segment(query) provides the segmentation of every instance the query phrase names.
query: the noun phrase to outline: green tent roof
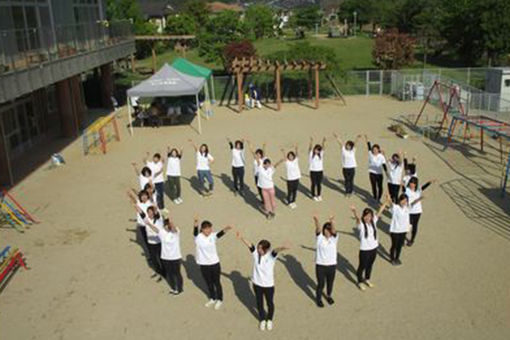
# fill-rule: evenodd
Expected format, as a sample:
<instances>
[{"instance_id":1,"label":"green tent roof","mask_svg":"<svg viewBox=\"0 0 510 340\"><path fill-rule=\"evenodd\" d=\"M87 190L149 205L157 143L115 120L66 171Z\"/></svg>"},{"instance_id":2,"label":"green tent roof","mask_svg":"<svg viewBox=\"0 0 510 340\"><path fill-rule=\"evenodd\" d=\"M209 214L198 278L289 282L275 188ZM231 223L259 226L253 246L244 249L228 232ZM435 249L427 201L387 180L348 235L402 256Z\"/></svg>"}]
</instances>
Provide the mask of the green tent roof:
<instances>
[{"instance_id":1,"label":"green tent roof","mask_svg":"<svg viewBox=\"0 0 510 340\"><path fill-rule=\"evenodd\" d=\"M208 78L212 75L212 70L192 63L186 59L182 58L178 58L172 63L172 67L181 72L188 75L197 77Z\"/></svg>"}]
</instances>

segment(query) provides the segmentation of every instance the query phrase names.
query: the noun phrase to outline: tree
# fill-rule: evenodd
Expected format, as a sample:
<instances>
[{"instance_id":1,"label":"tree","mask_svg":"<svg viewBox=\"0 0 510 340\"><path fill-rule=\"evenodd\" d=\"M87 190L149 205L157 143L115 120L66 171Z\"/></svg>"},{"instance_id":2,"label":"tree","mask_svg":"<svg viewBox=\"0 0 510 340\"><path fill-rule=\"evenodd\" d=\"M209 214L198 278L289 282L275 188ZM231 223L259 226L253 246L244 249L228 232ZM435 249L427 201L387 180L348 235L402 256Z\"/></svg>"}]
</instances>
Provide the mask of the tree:
<instances>
[{"instance_id":1,"label":"tree","mask_svg":"<svg viewBox=\"0 0 510 340\"><path fill-rule=\"evenodd\" d=\"M269 37L273 35L274 25L276 24L275 19L274 13L268 6L262 5L251 5L247 10L245 14L245 21L248 28L253 34L257 40L264 37Z\"/></svg>"},{"instance_id":2,"label":"tree","mask_svg":"<svg viewBox=\"0 0 510 340\"><path fill-rule=\"evenodd\" d=\"M245 58L256 57L256 50L252 42L248 40L237 41L232 42L225 46L223 53L224 64L226 65L230 64L237 56L238 59Z\"/></svg>"},{"instance_id":3,"label":"tree","mask_svg":"<svg viewBox=\"0 0 510 340\"><path fill-rule=\"evenodd\" d=\"M167 24L165 30L168 34L181 35L187 35L196 33L197 25L194 17L188 14L181 14L179 15L172 15L167 18Z\"/></svg>"},{"instance_id":4,"label":"tree","mask_svg":"<svg viewBox=\"0 0 510 340\"><path fill-rule=\"evenodd\" d=\"M489 67L494 63L498 64L504 57L510 53L510 40L509 36L510 28L510 1L492 0L480 1L479 5L482 7L481 12L481 23L482 37L487 55Z\"/></svg>"},{"instance_id":5,"label":"tree","mask_svg":"<svg viewBox=\"0 0 510 340\"><path fill-rule=\"evenodd\" d=\"M209 5L205 1L197 0L192 0L187 2L184 7L182 11L183 14L187 14L193 17L199 28L203 28L207 25L209 21L210 11Z\"/></svg>"},{"instance_id":6,"label":"tree","mask_svg":"<svg viewBox=\"0 0 510 340\"><path fill-rule=\"evenodd\" d=\"M311 29L315 27L315 24L321 24L321 15L319 6L306 6L308 7L297 8L293 15L295 17L292 21L293 24L299 27L305 27Z\"/></svg>"},{"instance_id":7,"label":"tree","mask_svg":"<svg viewBox=\"0 0 510 340\"><path fill-rule=\"evenodd\" d=\"M414 50L415 40L406 33L401 33L396 29L390 29L380 34L376 37L373 52L374 63L379 67L383 69L398 69L404 66L411 65L414 61Z\"/></svg>"}]
</instances>

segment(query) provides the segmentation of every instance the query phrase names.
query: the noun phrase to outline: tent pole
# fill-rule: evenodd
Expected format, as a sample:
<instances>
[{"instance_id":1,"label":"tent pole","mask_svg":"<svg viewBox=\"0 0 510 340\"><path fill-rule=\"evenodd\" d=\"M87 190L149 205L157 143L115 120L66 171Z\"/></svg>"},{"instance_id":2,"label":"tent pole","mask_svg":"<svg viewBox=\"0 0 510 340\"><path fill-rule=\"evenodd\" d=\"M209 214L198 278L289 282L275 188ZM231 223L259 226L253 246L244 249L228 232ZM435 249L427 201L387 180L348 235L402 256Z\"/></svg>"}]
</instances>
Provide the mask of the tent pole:
<instances>
[{"instance_id":1,"label":"tent pole","mask_svg":"<svg viewBox=\"0 0 510 340\"><path fill-rule=\"evenodd\" d=\"M204 89L205 99L204 105L205 111L205 116L208 121L209 118L209 114L210 114L209 110L212 109L209 107L210 103L210 99L209 92L208 83L206 80Z\"/></svg>"},{"instance_id":2,"label":"tent pole","mask_svg":"<svg viewBox=\"0 0 510 340\"><path fill-rule=\"evenodd\" d=\"M198 92L195 96L196 100L196 104L198 120L198 131L200 135L202 132L201 125L201 121L199 105Z\"/></svg>"},{"instance_id":3,"label":"tent pole","mask_svg":"<svg viewBox=\"0 0 510 340\"><path fill-rule=\"evenodd\" d=\"M211 91L212 103L215 103L216 101L214 87L214 77L211 72L210 82L211 80Z\"/></svg>"},{"instance_id":4,"label":"tent pole","mask_svg":"<svg viewBox=\"0 0 510 340\"><path fill-rule=\"evenodd\" d=\"M130 134L132 137L133 133L132 117L131 104L131 97L128 97L127 100L128 115L129 123Z\"/></svg>"}]
</instances>

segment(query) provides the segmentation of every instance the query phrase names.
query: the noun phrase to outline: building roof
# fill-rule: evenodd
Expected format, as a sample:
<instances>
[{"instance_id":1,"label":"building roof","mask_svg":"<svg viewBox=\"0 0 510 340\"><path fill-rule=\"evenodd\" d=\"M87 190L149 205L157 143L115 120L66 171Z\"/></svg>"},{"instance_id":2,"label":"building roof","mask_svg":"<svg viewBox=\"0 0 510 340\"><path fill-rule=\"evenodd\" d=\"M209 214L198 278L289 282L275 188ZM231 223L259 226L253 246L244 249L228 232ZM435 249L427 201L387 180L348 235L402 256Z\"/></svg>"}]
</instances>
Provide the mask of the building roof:
<instances>
[{"instance_id":1,"label":"building roof","mask_svg":"<svg viewBox=\"0 0 510 340\"><path fill-rule=\"evenodd\" d=\"M166 16L170 13L174 12L177 8L176 1L162 0L139 0L139 6L141 11L143 15L149 18L159 17Z\"/></svg>"},{"instance_id":2,"label":"building roof","mask_svg":"<svg viewBox=\"0 0 510 340\"><path fill-rule=\"evenodd\" d=\"M216 2L212 2L209 4L209 8L212 13L216 13L221 12L227 10L231 10L236 12L240 12L243 11L243 7L237 4L229 4L217 1Z\"/></svg>"}]
</instances>

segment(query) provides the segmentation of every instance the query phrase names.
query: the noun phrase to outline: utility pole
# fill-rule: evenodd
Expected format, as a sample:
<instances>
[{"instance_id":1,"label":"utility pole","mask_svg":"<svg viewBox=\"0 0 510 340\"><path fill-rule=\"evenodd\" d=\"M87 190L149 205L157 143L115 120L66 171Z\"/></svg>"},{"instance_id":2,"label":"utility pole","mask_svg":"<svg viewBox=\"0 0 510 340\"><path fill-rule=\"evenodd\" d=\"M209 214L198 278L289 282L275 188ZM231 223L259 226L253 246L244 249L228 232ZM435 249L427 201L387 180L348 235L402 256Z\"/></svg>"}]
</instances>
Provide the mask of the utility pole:
<instances>
[{"instance_id":1,"label":"utility pole","mask_svg":"<svg viewBox=\"0 0 510 340\"><path fill-rule=\"evenodd\" d=\"M357 12L355 11L353 12L354 20L354 24L353 35L356 36L357 20Z\"/></svg>"}]
</instances>

